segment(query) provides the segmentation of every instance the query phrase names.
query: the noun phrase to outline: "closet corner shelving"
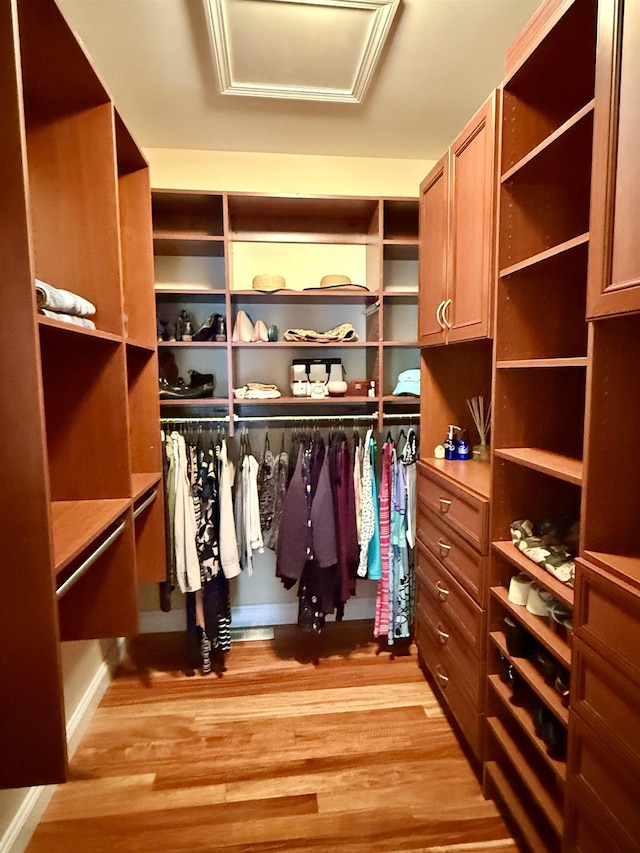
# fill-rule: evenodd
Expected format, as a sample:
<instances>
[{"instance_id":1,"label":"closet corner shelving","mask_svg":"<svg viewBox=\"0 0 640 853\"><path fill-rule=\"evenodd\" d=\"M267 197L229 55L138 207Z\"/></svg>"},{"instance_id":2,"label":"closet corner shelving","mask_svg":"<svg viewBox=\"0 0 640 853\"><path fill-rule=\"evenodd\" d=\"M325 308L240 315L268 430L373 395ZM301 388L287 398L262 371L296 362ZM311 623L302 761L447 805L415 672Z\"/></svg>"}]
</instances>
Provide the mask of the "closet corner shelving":
<instances>
[{"instance_id":1,"label":"closet corner shelving","mask_svg":"<svg viewBox=\"0 0 640 853\"><path fill-rule=\"evenodd\" d=\"M228 341L216 343L159 341L161 374L175 369L187 381L189 368L215 375L214 397L194 400L161 400L162 416L229 418L232 432L234 419L275 413L313 416L322 413L341 415L371 414L382 428L385 414L407 413L407 419L418 411L419 399L392 395L399 372L418 365L416 308L418 284L418 200L407 198L273 196L157 189L152 192L154 233L157 317L171 326L180 310L186 310L196 323L196 330L213 312L225 316ZM289 391L292 358L341 358L348 380L375 381L376 396L296 398ZM328 330L343 322L353 323L359 338L356 342L326 344L292 343L281 340L286 328ZM240 311L279 329L277 342L248 343L231 341L236 315ZM275 400L242 400L234 398L234 389L250 382L273 383L283 395ZM352 282L369 288L358 292L317 290L323 274L347 274ZM251 288L254 276L272 272L284 276L287 290L264 293Z\"/></svg>"},{"instance_id":2,"label":"closet corner shelving","mask_svg":"<svg viewBox=\"0 0 640 853\"><path fill-rule=\"evenodd\" d=\"M137 630L136 565L143 562L138 534L146 516L134 519L134 497L145 499L161 477L157 409L147 408L149 383L157 395L154 331L147 318L153 298L152 257L147 166L81 46L53 0L35 0L29 3L6 4L0 13L1 64L0 111L3 121L1 172L6 195L0 235L5 275L12 285L5 301L5 328L1 359L4 374L13 388L2 449L2 469L11 488L0 497L4 551L12 556L3 575L3 688L0 703L2 766L0 788L62 782L66 776L66 731L60 641L133 635ZM97 305L95 332L36 314L34 278L80 294ZM164 567L163 536L159 537L153 560ZM162 495L155 510L162 512Z\"/></svg>"},{"instance_id":3,"label":"closet corner shelving","mask_svg":"<svg viewBox=\"0 0 640 853\"><path fill-rule=\"evenodd\" d=\"M487 759L484 790L504 804L531 849L560 850L563 844L567 770L563 747L569 725L569 711L534 662L536 654L516 658L507 651L504 617L516 623L566 685L572 666L572 648L549 627L548 621L509 601L510 578L522 572L568 607L574 608L574 592L528 559L511 544L510 524L516 520L579 519L582 497L587 372L594 349L586 321L586 285L589 244L596 31L596 3L546 0L507 55L506 77L502 90L502 131L501 136L492 449L490 594L488 619L487 680ZM556 743L555 751L543 740L540 720L547 718ZM501 679L509 666L519 687Z\"/></svg>"}]
</instances>

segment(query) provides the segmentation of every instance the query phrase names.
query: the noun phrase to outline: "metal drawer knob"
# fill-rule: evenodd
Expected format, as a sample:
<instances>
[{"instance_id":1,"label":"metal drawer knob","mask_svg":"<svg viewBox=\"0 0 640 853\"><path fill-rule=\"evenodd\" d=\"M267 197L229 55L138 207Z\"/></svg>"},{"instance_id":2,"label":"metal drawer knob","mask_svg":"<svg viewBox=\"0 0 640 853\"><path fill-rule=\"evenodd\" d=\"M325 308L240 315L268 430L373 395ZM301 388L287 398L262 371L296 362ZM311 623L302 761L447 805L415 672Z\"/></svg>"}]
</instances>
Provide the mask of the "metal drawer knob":
<instances>
[{"instance_id":1,"label":"metal drawer knob","mask_svg":"<svg viewBox=\"0 0 640 853\"><path fill-rule=\"evenodd\" d=\"M440 641L443 645L447 643L450 636L441 626L439 623L436 627L437 634Z\"/></svg>"},{"instance_id":2,"label":"metal drawer knob","mask_svg":"<svg viewBox=\"0 0 640 853\"><path fill-rule=\"evenodd\" d=\"M449 680L449 678L442 669L441 664L437 664L435 670L436 676L445 687Z\"/></svg>"},{"instance_id":3,"label":"metal drawer knob","mask_svg":"<svg viewBox=\"0 0 640 853\"><path fill-rule=\"evenodd\" d=\"M443 513L447 512L449 508L451 505L451 501L447 499L440 497L439 499L440 505L440 509Z\"/></svg>"},{"instance_id":4,"label":"metal drawer knob","mask_svg":"<svg viewBox=\"0 0 640 853\"><path fill-rule=\"evenodd\" d=\"M450 594L450 590L443 586L442 582L438 579L435 584L437 590L442 601L445 601L449 594Z\"/></svg>"},{"instance_id":5,"label":"metal drawer knob","mask_svg":"<svg viewBox=\"0 0 640 853\"><path fill-rule=\"evenodd\" d=\"M438 538L437 543L443 553L442 555L446 557L450 551L451 550L451 546L446 543L440 538Z\"/></svg>"}]
</instances>

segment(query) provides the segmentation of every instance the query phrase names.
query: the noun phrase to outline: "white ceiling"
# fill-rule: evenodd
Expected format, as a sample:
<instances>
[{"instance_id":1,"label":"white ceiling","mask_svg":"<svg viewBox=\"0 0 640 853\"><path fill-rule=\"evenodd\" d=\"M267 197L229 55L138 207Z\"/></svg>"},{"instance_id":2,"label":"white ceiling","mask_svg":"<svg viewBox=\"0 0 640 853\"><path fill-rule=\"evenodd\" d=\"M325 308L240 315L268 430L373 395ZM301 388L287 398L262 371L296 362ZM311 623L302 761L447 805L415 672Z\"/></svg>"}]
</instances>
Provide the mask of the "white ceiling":
<instances>
[{"instance_id":1,"label":"white ceiling","mask_svg":"<svg viewBox=\"0 0 640 853\"><path fill-rule=\"evenodd\" d=\"M78 33L135 138L142 147L419 159L437 159L470 117L502 79L505 51L539 5L541 0L402 0L378 66L362 103L333 103L221 95L203 0L57 0L72 27ZM261 28L245 38L246 55L254 57L269 34ZM315 46L312 52L321 62L332 55L333 44L324 51Z\"/></svg>"}]
</instances>

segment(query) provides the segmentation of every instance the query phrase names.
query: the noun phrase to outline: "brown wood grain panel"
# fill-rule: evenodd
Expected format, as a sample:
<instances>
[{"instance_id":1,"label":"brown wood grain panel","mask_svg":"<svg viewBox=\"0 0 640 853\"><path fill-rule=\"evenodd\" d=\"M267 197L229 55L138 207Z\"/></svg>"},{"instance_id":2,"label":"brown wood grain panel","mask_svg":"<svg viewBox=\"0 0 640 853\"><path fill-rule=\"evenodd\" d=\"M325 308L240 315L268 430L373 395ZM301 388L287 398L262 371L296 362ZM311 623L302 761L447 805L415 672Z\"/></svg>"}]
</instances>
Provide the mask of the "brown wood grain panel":
<instances>
[{"instance_id":1,"label":"brown wood grain panel","mask_svg":"<svg viewBox=\"0 0 640 853\"><path fill-rule=\"evenodd\" d=\"M53 596L53 545L50 527L46 439L43 423L44 406L40 384L39 346L29 240L29 220L27 211L26 154L20 114L21 85L18 68L17 22L14 17L15 4L2 4L0 11L0 113L3 127L0 136L0 181L3 201L0 207L0 291L3 303L3 341L0 350L0 364L5 384L5 399L11 403L3 405L3 425L5 433L0 452L0 477L9 487L0 490L0 524L2 601L0 623L2 686L0 693L0 754L0 788L5 788L59 781L64 778L66 759L66 738L58 639L57 610ZM30 661L29 677L25 677L25 660ZM36 630L25 630L25 622L33 626Z\"/></svg>"},{"instance_id":2,"label":"brown wood grain panel","mask_svg":"<svg viewBox=\"0 0 640 853\"><path fill-rule=\"evenodd\" d=\"M448 274L448 255L447 250L449 235L448 206L448 152L435 165L420 185L420 226L419 293L418 338L422 346L445 342L444 323L439 323L436 313L446 299Z\"/></svg>"}]
</instances>

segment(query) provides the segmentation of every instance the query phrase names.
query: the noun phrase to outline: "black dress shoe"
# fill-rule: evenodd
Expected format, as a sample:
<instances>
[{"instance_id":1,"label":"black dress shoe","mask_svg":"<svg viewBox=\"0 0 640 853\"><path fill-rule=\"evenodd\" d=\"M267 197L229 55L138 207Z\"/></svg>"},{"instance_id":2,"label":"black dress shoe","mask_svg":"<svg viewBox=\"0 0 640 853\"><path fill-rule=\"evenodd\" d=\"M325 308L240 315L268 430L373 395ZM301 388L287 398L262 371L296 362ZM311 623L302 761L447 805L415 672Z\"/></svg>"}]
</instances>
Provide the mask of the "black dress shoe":
<instances>
[{"instance_id":1,"label":"black dress shoe","mask_svg":"<svg viewBox=\"0 0 640 853\"><path fill-rule=\"evenodd\" d=\"M202 385L187 385L180 379L178 385L170 385L165 379L159 379L159 395L160 399L194 399L211 396L213 391L213 382Z\"/></svg>"},{"instance_id":2,"label":"black dress shoe","mask_svg":"<svg viewBox=\"0 0 640 853\"><path fill-rule=\"evenodd\" d=\"M214 377L212 373L202 374L195 370L191 369L188 371L190 376L189 388L205 388L212 391L214 386Z\"/></svg>"},{"instance_id":3,"label":"black dress shoe","mask_svg":"<svg viewBox=\"0 0 640 853\"><path fill-rule=\"evenodd\" d=\"M216 314L214 319L213 340L220 342L225 342L227 339L227 334L226 319L224 315Z\"/></svg>"},{"instance_id":4,"label":"black dress shoe","mask_svg":"<svg viewBox=\"0 0 640 853\"><path fill-rule=\"evenodd\" d=\"M216 320L222 315L216 314L212 314L206 319L192 337L192 340L201 342L214 340L215 328Z\"/></svg>"}]
</instances>

